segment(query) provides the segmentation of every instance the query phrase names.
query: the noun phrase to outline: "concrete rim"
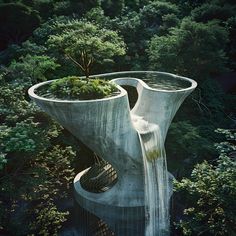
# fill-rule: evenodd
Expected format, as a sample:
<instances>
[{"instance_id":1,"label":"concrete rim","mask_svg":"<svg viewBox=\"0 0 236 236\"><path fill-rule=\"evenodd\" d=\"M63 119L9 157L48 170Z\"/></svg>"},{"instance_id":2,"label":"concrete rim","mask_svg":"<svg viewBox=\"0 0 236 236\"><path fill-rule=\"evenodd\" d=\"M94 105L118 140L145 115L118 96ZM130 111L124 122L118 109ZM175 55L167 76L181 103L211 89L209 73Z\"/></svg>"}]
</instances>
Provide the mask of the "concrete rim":
<instances>
[{"instance_id":1,"label":"concrete rim","mask_svg":"<svg viewBox=\"0 0 236 236\"><path fill-rule=\"evenodd\" d=\"M158 91L160 92L171 93L189 91L194 90L197 86L197 82L192 79L185 77L165 72L151 71L124 71L120 72L116 72L101 74L93 75L89 76L92 78L105 76L104 77L110 76L117 75L117 78L110 80L113 81L121 79L131 79L135 80L141 84L142 86L148 90L153 91ZM127 73L134 74L145 74L145 73L165 75L178 79L186 81L190 83L190 86L186 88L173 90L169 90L152 88L140 79L126 76L122 77L123 74L129 74ZM50 83L59 79L53 79L55 80L51 80L39 83L29 88L28 92L29 96L33 99L50 102L65 103L87 103L104 101L114 99L125 96L127 93L125 89L118 85L116 85L119 90L120 90L120 94L111 97L99 99L83 100L72 100L54 99L43 97L36 94L36 89L42 86ZM84 76L79 78L81 78L81 79L85 78Z\"/></svg>"}]
</instances>

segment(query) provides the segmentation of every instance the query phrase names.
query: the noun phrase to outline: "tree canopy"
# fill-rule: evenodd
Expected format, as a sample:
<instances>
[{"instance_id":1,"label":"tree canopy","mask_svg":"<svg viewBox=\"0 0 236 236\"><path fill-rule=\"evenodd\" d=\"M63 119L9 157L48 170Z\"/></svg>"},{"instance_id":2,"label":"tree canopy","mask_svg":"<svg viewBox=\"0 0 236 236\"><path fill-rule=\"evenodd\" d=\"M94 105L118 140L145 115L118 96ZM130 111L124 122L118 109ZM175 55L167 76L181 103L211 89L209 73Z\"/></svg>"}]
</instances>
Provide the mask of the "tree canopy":
<instances>
[{"instance_id":1,"label":"tree canopy","mask_svg":"<svg viewBox=\"0 0 236 236\"><path fill-rule=\"evenodd\" d=\"M105 62L112 61L112 57L116 55L125 55L125 44L115 31L105 29L91 23L82 21L70 21L65 24L56 25L61 31L55 35L51 35L49 38L48 43L54 50L58 49L67 57L80 68L87 78L91 72L91 68L93 64L102 64Z\"/></svg>"},{"instance_id":2,"label":"tree canopy","mask_svg":"<svg viewBox=\"0 0 236 236\"><path fill-rule=\"evenodd\" d=\"M220 129L216 131L222 133L227 137L227 141L215 145L220 155L218 159L214 161L217 163L210 163L206 161L200 164L197 164L193 170L190 178L184 178L179 182L175 182L176 190L185 192L185 198L189 206L184 211L184 215L188 216L188 218L182 220L176 225L183 230L184 235L234 235L235 231L236 189L236 163L234 159L230 158L229 153L236 150L234 142L236 139L236 134L229 130L222 130Z\"/></svg>"},{"instance_id":3,"label":"tree canopy","mask_svg":"<svg viewBox=\"0 0 236 236\"><path fill-rule=\"evenodd\" d=\"M226 70L226 63L227 59L225 49L228 42L228 32L221 26L215 22L201 23L196 22L189 19L184 19L181 24L180 27L172 28L169 35L165 36L156 36L152 38L148 51L152 69L171 71L180 74L184 74L195 79L200 80L221 73Z\"/></svg>"}]
</instances>

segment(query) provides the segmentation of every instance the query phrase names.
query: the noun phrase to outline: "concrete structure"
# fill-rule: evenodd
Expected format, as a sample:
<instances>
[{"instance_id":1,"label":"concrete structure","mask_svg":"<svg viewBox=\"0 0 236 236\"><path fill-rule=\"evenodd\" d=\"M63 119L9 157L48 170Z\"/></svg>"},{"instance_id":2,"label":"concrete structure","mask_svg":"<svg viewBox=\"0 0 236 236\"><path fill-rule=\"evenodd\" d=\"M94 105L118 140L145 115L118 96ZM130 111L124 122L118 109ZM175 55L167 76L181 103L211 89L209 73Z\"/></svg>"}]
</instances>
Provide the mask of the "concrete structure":
<instances>
[{"instance_id":1,"label":"concrete structure","mask_svg":"<svg viewBox=\"0 0 236 236\"><path fill-rule=\"evenodd\" d=\"M35 91L40 87L52 82L50 81L41 83L34 86L29 89L29 95L40 107L91 149L98 155L108 162L116 169L118 177L117 183L110 189L102 193L92 193L85 190L81 187L79 179L83 173L79 173L75 178L74 183L76 200L81 206L107 222L111 229L118 235L140 235L141 229L137 227L132 230L132 221L136 226L144 219L144 184L142 152L139 137L136 128L137 117L141 117L146 122L159 125L163 137L165 138L168 128L176 112L183 101L194 89L197 85L195 81L187 78L181 77L166 73L150 72L123 72L121 73L112 73L98 76L109 78L117 78L113 80L117 85L120 91L119 95L113 97L96 100L70 101L48 99L37 95ZM164 89L155 89L150 87L138 78L142 77L142 73L156 74L157 76L168 76L174 80L183 82L183 88L170 90ZM135 87L138 92L138 99L134 108L130 111L127 93L120 85L127 85ZM125 224L127 221L131 222L129 225Z\"/></svg>"}]
</instances>

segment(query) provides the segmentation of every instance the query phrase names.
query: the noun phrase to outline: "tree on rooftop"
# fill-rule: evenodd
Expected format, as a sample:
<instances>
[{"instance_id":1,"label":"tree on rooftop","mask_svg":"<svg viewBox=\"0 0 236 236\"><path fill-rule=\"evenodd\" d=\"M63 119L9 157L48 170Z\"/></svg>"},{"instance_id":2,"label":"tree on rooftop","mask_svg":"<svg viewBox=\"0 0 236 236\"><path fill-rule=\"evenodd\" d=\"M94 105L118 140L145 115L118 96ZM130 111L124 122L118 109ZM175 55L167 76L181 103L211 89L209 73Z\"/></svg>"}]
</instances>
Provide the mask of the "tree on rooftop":
<instances>
[{"instance_id":1,"label":"tree on rooftop","mask_svg":"<svg viewBox=\"0 0 236 236\"><path fill-rule=\"evenodd\" d=\"M94 64L102 64L107 61L112 62L112 57L126 54L125 53L125 45L121 37L114 31L102 28L97 25L87 22L74 20L54 26L59 28L60 33L55 34L50 36L48 43L51 48L57 50L59 49L59 53L62 53L78 66L85 75L87 79L91 73L91 69Z\"/></svg>"}]
</instances>

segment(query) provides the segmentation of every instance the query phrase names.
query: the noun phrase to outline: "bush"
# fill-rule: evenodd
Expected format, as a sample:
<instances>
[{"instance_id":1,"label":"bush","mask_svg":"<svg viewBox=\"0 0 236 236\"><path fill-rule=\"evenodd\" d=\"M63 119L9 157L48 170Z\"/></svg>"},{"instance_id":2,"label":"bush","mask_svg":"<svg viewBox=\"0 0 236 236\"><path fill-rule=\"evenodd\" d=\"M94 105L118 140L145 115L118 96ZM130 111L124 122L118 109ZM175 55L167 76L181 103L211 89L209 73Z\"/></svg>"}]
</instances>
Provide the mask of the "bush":
<instances>
[{"instance_id":1,"label":"bush","mask_svg":"<svg viewBox=\"0 0 236 236\"><path fill-rule=\"evenodd\" d=\"M184 218L177 223L178 228L182 229L183 235L201 235L205 236L218 235L227 236L235 235L235 227L236 219L235 215L236 197L236 161L229 155L236 150L235 139L236 141L236 133L229 130L218 129L217 132L225 135L228 141L216 144L216 148L220 155L215 164L205 161L201 164L197 164L193 170L190 178L183 178L180 182L176 181L175 184L175 190L182 192L182 197L188 205L184 212Z\"/></svg>"},{"instance_id":2,"label":"bush","mask_svg":"<svg viewBox=\"0 0 236 236\"><path fill-rule=\"evenodd\" d=\"M108 97L118 92L118 90L115 85L107 81L101 79L97 79L83 80L78 77L74 76L69 76L71 77L65 77L61 79L55 81L51 83L49 89L48 87L47 93L51 94L57 98L64 99L77 99L81 100L94 99L98 99Z\"/></svg>"}]
</instances>

